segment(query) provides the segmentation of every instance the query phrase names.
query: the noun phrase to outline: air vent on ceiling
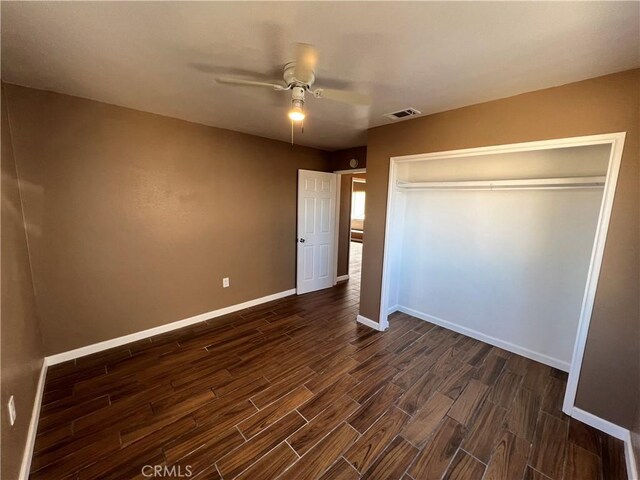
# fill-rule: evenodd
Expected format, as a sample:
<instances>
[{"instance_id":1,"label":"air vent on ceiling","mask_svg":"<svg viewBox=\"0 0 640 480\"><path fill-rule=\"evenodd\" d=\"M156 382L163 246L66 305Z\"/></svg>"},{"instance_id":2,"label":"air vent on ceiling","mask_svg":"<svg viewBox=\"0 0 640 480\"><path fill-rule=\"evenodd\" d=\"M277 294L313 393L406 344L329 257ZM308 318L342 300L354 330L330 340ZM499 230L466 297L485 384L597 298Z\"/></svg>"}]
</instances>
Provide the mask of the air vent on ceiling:
<instances>
[{"instance_id":1,"label":"air vent on ceiling","mask_svg":"<svg viewBox=\"0 0 640 480\"><path fill-rule=\"evenodd\" d=\"M384 116L391 119L392 120L397 120L405 118L411 116L413 116L421 114L421 112L413 108L408 108L402 110L390 113L384 114Z\"/></svg>"}]
</instances>

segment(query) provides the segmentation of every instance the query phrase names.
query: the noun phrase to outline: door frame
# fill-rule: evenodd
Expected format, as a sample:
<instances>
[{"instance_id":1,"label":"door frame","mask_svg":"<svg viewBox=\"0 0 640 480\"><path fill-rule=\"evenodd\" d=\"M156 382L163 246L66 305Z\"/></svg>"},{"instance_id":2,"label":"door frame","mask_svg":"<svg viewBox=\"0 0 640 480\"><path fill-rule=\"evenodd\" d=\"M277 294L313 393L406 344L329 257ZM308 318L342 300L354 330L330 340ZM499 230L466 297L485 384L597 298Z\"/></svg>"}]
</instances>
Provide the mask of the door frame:
<instances>
[{"instance_id":1,"label":"door frame","mask_svg":"<svg viewBox=\"0 0 640 480\"><path fill-rule=\"evenodd\" d=\"M336 197L335 229L336 235L335 233L334 249L336 253L333 269L334 273L334 286L340 281L348 280L349 276L348 274L338 277L337 273L338 269L338 252L340 232L339 228L341 192L341 179L343 174L349 174L366 173L366 166L365 168L361 168L333 171L332 173L337 174ZM350 254L350 245L348 251Z\"/></svg>"},{"instance_id":2,"label":"door frame","mask_svg":"<svg viewBox=\"0 0 640 480\"><path fill-rule=\"evenodd\" d=\"M372 321L372 327L382 330L388 329L388 310L387 299L390 287L389 240L392 207L396 198L395 187L398 163L442 159L482 155L575 147L607 144L611 147L604 189L581 308L562 410L572 417L576 413L575 401L586 344L605 247L625 140L626 132L611 133L482 147L437 152L422 154L390 157L387 197L383 261L379 319L377 323Z\"/></svg>"}]
</instances>

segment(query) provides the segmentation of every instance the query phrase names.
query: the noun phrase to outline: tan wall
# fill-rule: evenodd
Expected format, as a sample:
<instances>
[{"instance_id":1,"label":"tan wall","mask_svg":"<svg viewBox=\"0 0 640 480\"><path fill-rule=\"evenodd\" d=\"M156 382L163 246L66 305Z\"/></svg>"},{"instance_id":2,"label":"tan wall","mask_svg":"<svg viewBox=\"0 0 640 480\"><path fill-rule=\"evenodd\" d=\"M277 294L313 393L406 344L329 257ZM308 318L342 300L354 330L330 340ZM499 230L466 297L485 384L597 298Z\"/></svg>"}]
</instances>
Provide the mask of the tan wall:
<instances>
[{"instance_id":1,"label":"tan wall","mask_svg":"<svg viewBox=\"0 0 640 480\"><path fill-rule=\"evenodd\" d=\"M631 428L631 438L636 464L636 468L640 473L640 401L639 402L634 425ZM640 399L640 392L638 392L638 398Z\"/></svg>"},{"instance_id":2,"label":"tan wall","mask_svg":"<svg viewBox=\"0 0 640 480\"><path fill-rule=\"evenodd\" d=\"M296 191L297 169L330 170L326 152L210 127L64 95L7 85L7 95L16 161L24 186L23 197L46 354L53 354L157 326L295 287ZM231 287L222 290L222 278L229 276Z\"/></svg>"},{"instance_id":3,"label":"tan wall","mask_svg":"<svg viewBox=\"0 0 640 480\"><path fill-rule=\"evenodd\" d=\"M640 345L639 297L640 257L639 223L640 189L639 117L640 113L640 70L633 70L446 112L372 129L368 133L367 173L366 240L363 250L362 282L360 314L377 321L379 312L389 161L392 156L595 134L626 131L627 135L607 242L577 397L577 406L622 426L629 427L633 424L638 398L640 375L639 357Z\"/></svg>"},{"instance_id":4,"label":"tan wall","mask_svg":"<svg viewBox=\"0 0 640 480\"><path fill-rule=\"evenodd\" d=\"M366 178L366 174L362 173L360 174L344 174L340 175L341 179L340 196L340 201L338 243L338 276L347 275L349 272L349 249L350 245L351 213L351 200L352 178Z\"/></svg>"},{"instance_id":5,"label":"tan wall","mask_svg":"<svg viewBox=\"0 0 640 480\"><path fill-rule=\"evenodd\" d=\"M1 129L1 173L2 177L1 226L1 369L1 423L2 435L1 478L14 479L18 477L44 354L38 320L22 209L6 109L3 89ZM14 426L10 426L5 408L12 394L15 400L17 417Z\"/></svg>"},{"instance_id":6,"label":"tan wall","mask_svg":"<svg viewBox=\"0 0 640 480\"><path fill-rule=\"evenodd\" d=\"M357 147L335 151L329 153L332 164L332 171L345 170L353 169L349 164L350 160L354 158L358 160L358 164L356 168L360 169L362 168L366 168L367 153L367 149L367 146Z\"/></svg>"}]
</instances>

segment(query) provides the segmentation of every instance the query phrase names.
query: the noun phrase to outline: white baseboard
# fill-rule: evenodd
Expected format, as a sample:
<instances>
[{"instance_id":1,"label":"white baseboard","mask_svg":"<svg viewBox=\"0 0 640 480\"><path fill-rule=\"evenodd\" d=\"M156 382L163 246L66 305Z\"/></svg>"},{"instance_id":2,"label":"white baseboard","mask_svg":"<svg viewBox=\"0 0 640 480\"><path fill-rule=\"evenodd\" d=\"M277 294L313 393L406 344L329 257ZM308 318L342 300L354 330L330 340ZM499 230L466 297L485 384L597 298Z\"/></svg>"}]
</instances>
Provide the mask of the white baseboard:
<instances>
[{"instance_id":1,"label":"white baseboard","mask_svg":"<svg viewBox=\"0 0 640 480\"><path fill-rule=\"evenodd\" d=\"M415 317L435 324L448 329L490 344L511 352L515 353L566 372L568 372L570 367L569 363L525 348L485 334L480 332L428 314L423 313L413 309L399 305L396 310Z\"/></svg>"},{"instance_id":2,"label":"white baseboard","mask_svg":"<svg viewBox=\"0 0 640 480\"><path fill-rule=\"evenodd\" d=\"M387 315L392 315L390 314L397 312L395 311L399 311L399 304L398 306L397 304L393 306L388 308L387 311Z\"/></svg>"},{"instance_id":3,"label":"white baseboard","mask_svg":"<svg viewBox=\"0 0 640 480\"><path fill-rule=\"evenodd\" d=\"M631 438L630 431L628 437L625 441L625 456L628 475L628 480L640 480L640 472L638 472L638 465L636 461L635 454Z\"/></svg>"},{"instance_id":4,"label":"white baseboard","mask_svg":"<svg viewBox=\"0 0 640 480\"><path fill-rule=\"evenodd\" d=\"M379 323L372 320L368 318L358 314L357 317L357 322L367 326L376 330L383 331L383 329L381 328Z\"/></svg>"},{"instance_id":5,"label":"white baseboard","mask_svg":"<svg viewBox=\"0 0 640 480\"><path fill-rule=\"evenodd\" d=\"M581 409L577 407L573 407L571 414L572 417L590 426L624 442L626 466L629 480L639 480L639 478L630 432L629 430Z\"/></svg>"},{"instance_id":6,"label":"white baseboard","mask_svg":"<svg viewBox=\"0 0 640 480\"><path fill-rule=\"evenodd\" d=\"M36 437L43 396L48 363L45 357L42 365L37 387L27 436L27 439L23 455L19 477L20 480L28 480Z\"/></svg>"},{"instance_id":7,"label":"white baseboard","mask_svg":"<svg viewBox=\"0 0 640 480\"><path fill-rule=\"evenodd\" d=\"M48 365L53 365L109 349L139 340L188 326L210 319L282 298L296 294L296 289L288 290L238 304L211 311L156 327L131 334L104 341L58 354L52 355L46 358Z\"/></svg>"},{"instance_id":8,"label":"white baseboard","mask_svg":"<svg viewBox=\"0 0 640 480\"><path fill-rule=\"evenodd\" d=\"M347 273L346 275L342 275L337 277L336 281L339 282L345 281L349 280L349 276Z\"/></svg>"},{"instance_id":9,"label":"white baseboard","mask_svg":"<svg viewBox=\"0 0 640 480\"><path fill-rule=\"evenodd\" d=\"M571 414L572 417L605 433L621 440L625 441L629 437L629 430L619 426L592 414L577 407L573 407Z\"/></svg>"}]
</instances>

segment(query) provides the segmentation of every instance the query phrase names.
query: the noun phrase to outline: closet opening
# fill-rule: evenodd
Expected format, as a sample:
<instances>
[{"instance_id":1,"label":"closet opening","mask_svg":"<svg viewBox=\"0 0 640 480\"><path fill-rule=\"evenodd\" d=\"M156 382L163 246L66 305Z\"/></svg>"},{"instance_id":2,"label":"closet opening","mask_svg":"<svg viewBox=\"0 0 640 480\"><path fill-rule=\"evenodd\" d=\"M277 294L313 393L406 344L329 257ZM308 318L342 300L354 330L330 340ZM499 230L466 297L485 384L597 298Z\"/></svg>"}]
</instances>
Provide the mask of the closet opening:
<instances>
[{"instance_id":1,"label":"closet opening","mask_svg":"<svg viewBox=\"0 0 640 480\"><path fill-rule=\"evenodd\" d=\"M399 311L570 373L563 408L568 415L572 411L607 233L625 134L609 134L470 149L391 158L389 181L379 330L388 329L388 315Z\"/></svg>"}]
</instances>

